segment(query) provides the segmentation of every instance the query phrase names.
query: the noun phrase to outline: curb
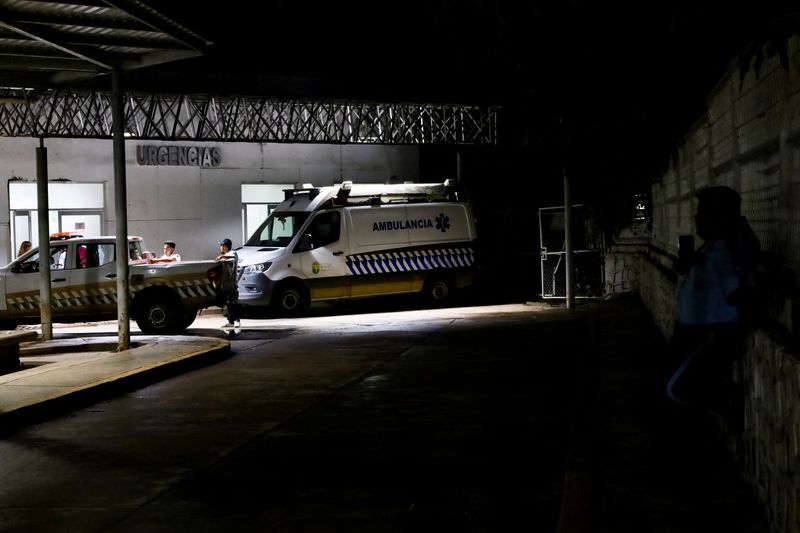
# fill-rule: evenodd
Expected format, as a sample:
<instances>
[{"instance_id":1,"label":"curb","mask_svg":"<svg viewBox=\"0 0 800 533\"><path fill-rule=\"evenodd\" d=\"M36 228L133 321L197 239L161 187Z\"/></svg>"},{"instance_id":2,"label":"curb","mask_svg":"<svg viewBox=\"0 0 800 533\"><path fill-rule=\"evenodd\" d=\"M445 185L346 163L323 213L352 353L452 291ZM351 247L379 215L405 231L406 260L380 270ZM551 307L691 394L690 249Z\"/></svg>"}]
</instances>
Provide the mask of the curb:
<instances>
[{"instance_id":1,"label":"curb","mask_svg":"<svg viewBox=\"0 0 800 533\"><path fill-rule=\"evenodd\" d=\"M5 436L26 426L43 422L83 407L127 393L144 387L226 359L231 355L229 341L222 341L216 346L187 353L172 359L116 374L92 383L76 387L63 393L26 405L0 413L0 436Z\"/></svg>"}]
</instances>

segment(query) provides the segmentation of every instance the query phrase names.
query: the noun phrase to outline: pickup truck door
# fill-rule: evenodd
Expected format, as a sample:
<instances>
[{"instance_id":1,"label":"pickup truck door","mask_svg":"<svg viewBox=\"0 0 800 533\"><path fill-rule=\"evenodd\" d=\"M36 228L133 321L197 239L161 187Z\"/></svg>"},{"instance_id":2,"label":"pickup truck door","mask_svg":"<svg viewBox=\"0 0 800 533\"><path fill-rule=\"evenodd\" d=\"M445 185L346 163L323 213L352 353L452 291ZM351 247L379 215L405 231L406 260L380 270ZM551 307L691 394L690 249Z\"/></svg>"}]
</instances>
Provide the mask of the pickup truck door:
<instances>
[{"instance_id":1,"label":"pickup truck door","mask_svg":"<svg viewBox=\"0 0 800 533\"><path fill-rule=\"evenodd\" d=\"M310 242L313 248L309 250L295 250L300 259L301 269L311 291L311 300L344 298L350 295L350 278L347 274L345 258L345 250L346 240L341 230L342 225L341 212L336 210L319 213L311 219L303 232L304 235L310 235Z\"/></svg>"},{"instance_id":2,"label":"pickup truck door","mask_svg":"<svg viewBox=\"0 0 800 533\"><path fill-rule=\"evenodd\" d=\"M71 299L71 313L94 317L116 315L116 278L115 247L114 243L104 243L90 242L90 243L75 243L74 264L70 264L69 277L69 288Z\"/></svg>"},{"instance_id":3,"label":"pickup truck door","mask_svg":"<svg viewBox=\"0 0 800 533\"><path fill-rule=\"evenodd\" d=\"M19 318L27 318L40 316L39 303L40 288L39 255L37 250L32 253L13 263L5 277L5 294L7 311L10 319ZM67 295L69 280L69 274L66 268L67 244L62 245L51 245L50 251L51 271L51 300L53 316L57 318Z\"/></svg>"}]
</instances>

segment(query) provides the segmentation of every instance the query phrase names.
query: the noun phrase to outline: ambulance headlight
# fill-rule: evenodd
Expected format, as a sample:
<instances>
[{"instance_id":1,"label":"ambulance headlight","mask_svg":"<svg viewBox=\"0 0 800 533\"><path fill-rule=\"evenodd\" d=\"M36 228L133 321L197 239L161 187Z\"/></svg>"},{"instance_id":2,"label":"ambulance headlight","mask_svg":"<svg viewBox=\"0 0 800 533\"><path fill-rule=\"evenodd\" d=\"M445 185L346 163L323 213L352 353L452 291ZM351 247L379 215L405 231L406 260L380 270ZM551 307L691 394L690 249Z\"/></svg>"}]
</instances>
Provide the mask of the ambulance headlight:
<instances>
[{"instance_id":1,"label":"ambulance headlight","mask_svg":"<svg viewBox=\"0 0 800 533\"><path fill-rule=\"evenodd\" d=\"M265 262L265 263L250 265L244 267L243 274L257 273L266 271L271 266L272 262Z\"/></svg>"}]
</instances>

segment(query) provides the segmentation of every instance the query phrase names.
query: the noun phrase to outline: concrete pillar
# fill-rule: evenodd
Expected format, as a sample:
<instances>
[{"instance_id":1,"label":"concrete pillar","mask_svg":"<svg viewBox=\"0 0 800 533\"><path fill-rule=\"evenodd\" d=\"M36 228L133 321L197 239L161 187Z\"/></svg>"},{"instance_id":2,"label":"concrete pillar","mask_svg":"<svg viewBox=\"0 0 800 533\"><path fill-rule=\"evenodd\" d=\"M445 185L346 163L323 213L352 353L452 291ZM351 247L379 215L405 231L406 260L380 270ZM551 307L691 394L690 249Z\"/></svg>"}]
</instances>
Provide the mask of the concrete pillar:
<instances>
[{"instance_id":1,"label":"concrete pillar","mask_svg":"<svg viewBox=\"0 0 800 533\"><path fill-rule=\"evenodd\" d=\"M47 153L43 138L40 138L40 145L36 150L37 192L39 255L40 289L40 310L41 332L43 340L52 340L53 336L52 310L51 303L51 290L49 218L48 180Z\"/></svg>"},{"instance_id":2,"label":"concrete pillar","mask_svg":"<svg viewBox=\"0 0 800 533\"><path fill-rule=\"evenodd\" d=\"M129 278L128 249L126 175L124 137L124 108L121 78L121 71L115 70L112 74L112 126L115 196L116 242L116 259L118 322L118 351L130 349Z\"/></svg>"},{"instance_id":3,"label":"concrete pillar","mask_svg":"<svg viewBox=\"0 0 800 533\"><path fill-rule=\"evenodd\" d=\"M572 227L572 212L571 189L569 177L565 167L563 173L564 197L564 220L565 242L565 267L566 297L566 306L568 310L574 308L574 289Z\"/></svg>"}]
</instances>

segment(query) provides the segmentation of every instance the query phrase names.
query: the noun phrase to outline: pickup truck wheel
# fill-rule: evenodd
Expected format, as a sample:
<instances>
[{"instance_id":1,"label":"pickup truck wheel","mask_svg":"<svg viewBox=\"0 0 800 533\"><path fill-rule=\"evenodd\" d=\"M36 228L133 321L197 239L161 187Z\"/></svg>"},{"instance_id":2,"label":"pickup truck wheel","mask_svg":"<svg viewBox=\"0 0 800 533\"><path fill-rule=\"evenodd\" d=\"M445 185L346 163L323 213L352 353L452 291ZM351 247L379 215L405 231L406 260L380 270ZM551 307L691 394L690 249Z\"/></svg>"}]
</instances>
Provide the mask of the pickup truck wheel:
<instances>
[{"instance_id":1,"label":"pickup truck wheel","mask_svg":"<svg viewBox=\"0 0 800 533\"><path fill-rule=\"evenodd\" d=\"M307 306L307 298L304 290L297 285L292 284L281 287L275 294L274 306L277 312L282 316L298 316Z\"/></svg>"},{"instance_id":2,"label":"pickup truck wheel","mask_svg":"<svg viewBox=\"0 0 800 533\"><path fill-rule=\"evenodd\" d=\"M142 332L149 334L167 334L177 332L186 320L178 304L167 300L163 300L149 299L140 307L136 317L136 322Z\"/></svg>"},{"instance_id":3,"label":"pickup truck wheel","mask_svg":"<svg viewBox=\"0 0 800 533\"><path fill-rule=\"evenodd\" d=\"M188 310L184 313L183 320L184 318L181 329L185 329L189 327L195 321L197 314L197 310Z\"/></svg>"}]
</instances>

